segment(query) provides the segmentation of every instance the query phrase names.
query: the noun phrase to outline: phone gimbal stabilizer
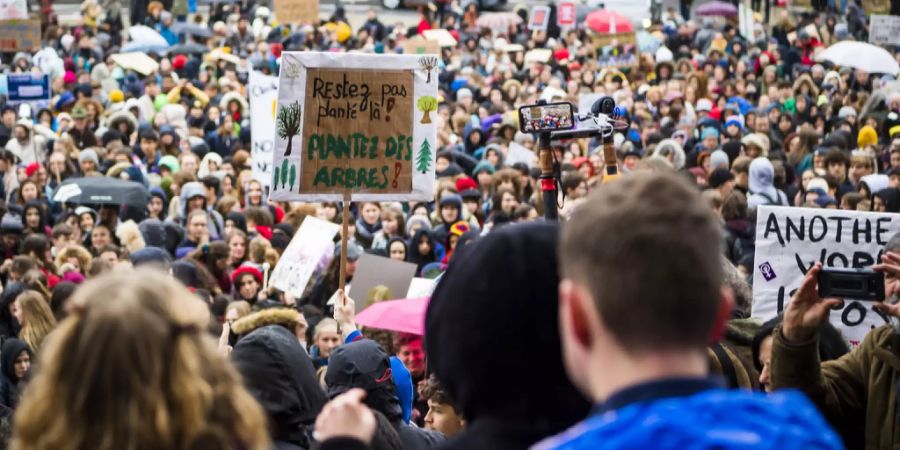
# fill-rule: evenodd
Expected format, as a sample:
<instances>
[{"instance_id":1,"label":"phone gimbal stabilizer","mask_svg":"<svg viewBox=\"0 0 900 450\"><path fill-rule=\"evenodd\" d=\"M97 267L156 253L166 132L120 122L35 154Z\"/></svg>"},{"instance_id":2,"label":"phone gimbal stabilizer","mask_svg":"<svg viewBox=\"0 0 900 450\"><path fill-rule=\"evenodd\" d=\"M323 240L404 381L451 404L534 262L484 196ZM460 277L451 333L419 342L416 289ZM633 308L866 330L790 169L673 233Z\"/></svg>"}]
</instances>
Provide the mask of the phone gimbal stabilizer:
<instances>
[{"instance_id":1,"label":"phone gimbal stabilizer","mask_svg":"<svg viewBox=\"0 0 900 450\"><path fill-rule=\"evenodd\" d=\"M605 169L604 182L611 180L618 176L618 169L613 138L614 131L628 128L628 123L621 119L626 115L624 109L616 106L615 100L611 97L605 96L599 99L591 106L590 111L577 115L577 125L574 129L559 131L543 131L539 133L539 158L541 166L541 182L544 206L544 215L547 220L558 220L557 199L558 174L559 170L558 163L555 163L551 149L551 141L598 137L602 138ZM537 105L547 104L542 99Z\"/></svg>"}]
</instances>

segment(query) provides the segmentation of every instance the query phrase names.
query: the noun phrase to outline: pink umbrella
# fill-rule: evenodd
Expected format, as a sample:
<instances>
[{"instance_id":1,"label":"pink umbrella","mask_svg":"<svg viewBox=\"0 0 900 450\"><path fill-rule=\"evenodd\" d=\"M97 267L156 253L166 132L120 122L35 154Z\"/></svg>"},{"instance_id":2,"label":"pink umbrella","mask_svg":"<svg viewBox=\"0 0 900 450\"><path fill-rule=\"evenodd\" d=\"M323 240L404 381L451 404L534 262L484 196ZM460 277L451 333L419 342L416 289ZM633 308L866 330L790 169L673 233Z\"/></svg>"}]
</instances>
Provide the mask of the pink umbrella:
<instances>
[{"instance_id":1,"label":"pink umbrella","mask_svg":"<svg viewBox=\"0 0 900 450\"><path fill-rule=\"evenodd\" d=\"M374 303L359 313L356 317L356 323L368 327L414 334L419 335L424 335L425 314L430 299L427 297L419 298L385 301Z\"/></svg>"},{"instance_id":2,"label":"pink umbrella","mask_svg":"<svg viewBox=\"0 0 900 450\"><path fill-rule=\"evenodd\" d=\"M732 4L721 1L711 1L713 2L706 3L700 6L695 10L695 14L701 16L738 16L738 8Z\"/></svg>"},{"instance_id":3,"label":"pink umbrella","mask_svg":"<svg viewBox=\"0 0 900 450\"><path fill-rule=\"evenodd\" d=\"M633 25L627 17L619 13L608 10L602 9L594 11L587 15L585 22L588 28L597 33L604 34L614 34L632 32L634 31Z\"/></svg>"}]
</instances>

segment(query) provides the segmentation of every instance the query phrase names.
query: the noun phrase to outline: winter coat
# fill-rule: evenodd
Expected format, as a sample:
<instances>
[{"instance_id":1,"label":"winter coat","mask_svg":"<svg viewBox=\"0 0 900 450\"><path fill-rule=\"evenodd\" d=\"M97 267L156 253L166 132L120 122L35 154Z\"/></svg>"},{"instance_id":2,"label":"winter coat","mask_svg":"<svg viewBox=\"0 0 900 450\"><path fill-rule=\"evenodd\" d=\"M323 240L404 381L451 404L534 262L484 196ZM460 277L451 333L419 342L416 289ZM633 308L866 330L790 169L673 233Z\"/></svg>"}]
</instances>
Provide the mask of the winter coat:
<instances>
[{"instance_id":1,"label":"winter coat","mask_svg":"<svg viewBox=\"0 0 900 450\"><path fill-rule=\"evenodd\" d=\"M862 442L848 442L848 448L893 449L900 445L900 413L896 383L900 370L900 337L891 325L886 325L869 332L859 346L839 359L820 364L816 338L797 344L790 344L786 342L779 327L774 334L771 365L772 384L774 388L794 388L802 390L820 409L832 423L840 424L843 429L864 427L864 448Z\"/></svg>"},{"instance_id":2,"label":"winter coat","mask_svg":"<svg viewBox=\"0 0 900 450\"><path fill-rule=\"evenodd\" d=\"M325 394L318 383L315 370L306 352L292 331L280 324L270 324L269 316L280 314L277 310L264 310L242 319L242 336L234 347L231 357L242 376L248 390L260 403L267 415L271 434L277 449L279 441L309 449L311 441L310 436L315 419L326 402Z\"/></svg>"},{"instance_id":3,"label":"winter coat","mask_svg":"<svg viewBox=\"0 0 900 450\"><path fill-rule=\"evenodd\" d=\"M725 255L733 265L738 265L743 264L752 267L752 265L755 249L755 226L748 220L738 220L730 220L725 223Z\"/></svg>"},{"instance_id":4,"label":"winter coat","mask_svg":"<svg viewBox=\"0 0 900 450\"><path fill-rule=\"evenodd\" d=\"M16 378L14 366L16 360L22 352L26 352L33 358L32 352L25 342L15 338L4 341L0 355L0 371L2 371L2 377L0 377L0 404L14 410L17 406L20 398L21 389L24 384L22 380Z\"/></svg>"}]
</instances>

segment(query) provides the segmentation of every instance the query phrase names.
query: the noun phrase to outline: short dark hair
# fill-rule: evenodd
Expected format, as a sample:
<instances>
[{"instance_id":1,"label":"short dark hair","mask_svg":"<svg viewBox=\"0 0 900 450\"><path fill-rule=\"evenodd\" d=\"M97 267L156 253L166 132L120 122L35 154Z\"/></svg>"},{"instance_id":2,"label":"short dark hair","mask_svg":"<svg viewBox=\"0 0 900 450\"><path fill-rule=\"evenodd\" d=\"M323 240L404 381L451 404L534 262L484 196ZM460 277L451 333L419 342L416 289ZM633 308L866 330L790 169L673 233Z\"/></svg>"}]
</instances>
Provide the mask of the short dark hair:
<instances>
[{"instance_id":1,"label":"short dark hair","mask_svg":"<svg viewBox=\"0 0 900 450\"><path fill-rule=\"evenodd\" d=\"M826 154L824 161L824 164L826 168L833 164L842 164L846 167L850 166L848 157L843 151L835 149Z\"/></svg>"},{"instance_id":2,"label":"short dark hair","mask_svg":"<svg viewBox=\"0 0 900 450\"><path fill-rule=\"evenodd\" d=\"M65 223L59 223L53 227L51 235L53 239L56 239L63 236L68 237L72 235L74 231L73 231L72 227Z\"/></svg>"},{"instance_id":3,"label":"short dark hair","mask_svg":"<svg viewBox=\"0 0 900 450\"><path fill-rule=\"evenodd\" d=\"M643 172L630 175L596 190L574 211L572 219L563 230L560 251L562 274L586 286L592 295L603 324L630 353L639 353L650 350L705 348L709 341L719 311L723 272L720 260L723 239L721 229L713 212L701 199L697 189L680 175L664 172Z\"/></svg>"},{"instance_id":4,"label":"short dark hair","mask_svg":"<svg viewBox=\"0 0 900 450\"><path fill-rule=\"evenodd\" d=\"M439 404L449 405L459 412L459 410L454 402L433 373L426 380L422 390L422 398L427 401L432 401Z\"/></svg>"}]
</instances>

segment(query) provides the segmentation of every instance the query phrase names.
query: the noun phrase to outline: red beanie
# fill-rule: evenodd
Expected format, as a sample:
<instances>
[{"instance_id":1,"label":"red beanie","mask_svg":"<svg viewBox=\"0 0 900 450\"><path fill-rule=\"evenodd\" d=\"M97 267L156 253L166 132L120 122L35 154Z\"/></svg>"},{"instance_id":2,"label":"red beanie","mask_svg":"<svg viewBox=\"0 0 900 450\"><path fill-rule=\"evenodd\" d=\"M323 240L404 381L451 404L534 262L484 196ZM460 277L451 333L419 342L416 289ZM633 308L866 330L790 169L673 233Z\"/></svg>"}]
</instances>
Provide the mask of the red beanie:
<instances>
[{"instance_id":1,"label":"red beanie","mask_svg":"<svg viewBox=\"0 0 900 450\"><path fill-rule=\"evenodd\" d=\"M185 65L187 61L186 57L184 55L178 54L180 55L177 55L173 58L172 63L173 68L177 70L181 70Z\"/></svg>"},{"instance_id":2,"label":"red beanie","mask_svg":"<svg viewBox=\"0 0 900 450\"><path fill-rule=\"evenodd\" d=\"M253 276L261 286L263 282L263 276L261 272L254 267L245 265L237 268L232 274L231 279L233 284L237 287L238 280L242 274L249 274Z\"/></svg>"},{"instance_id":3,"label":"red beanie","mask_svg":"<svg viewBox=\"0 0 900 450\"><path fill-rule=\"evenodd\" d=\"M462 192L470 189L477 190L478 188L477 183L472 178L466 177L462 177L464 178L459 178L456 182L455 186L458 192Z\"/></svg>"},{"instance_id":4,"label":"red beanie","mask_svg":"<svg viewBox=\"0 0 900 450\"><path fill-rule=\"evenodd\" d=\"M32 177L41 167L41 163L34 162L26 166L26 174L28 177Z\"/></svg>"}]
</instances>

